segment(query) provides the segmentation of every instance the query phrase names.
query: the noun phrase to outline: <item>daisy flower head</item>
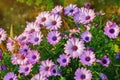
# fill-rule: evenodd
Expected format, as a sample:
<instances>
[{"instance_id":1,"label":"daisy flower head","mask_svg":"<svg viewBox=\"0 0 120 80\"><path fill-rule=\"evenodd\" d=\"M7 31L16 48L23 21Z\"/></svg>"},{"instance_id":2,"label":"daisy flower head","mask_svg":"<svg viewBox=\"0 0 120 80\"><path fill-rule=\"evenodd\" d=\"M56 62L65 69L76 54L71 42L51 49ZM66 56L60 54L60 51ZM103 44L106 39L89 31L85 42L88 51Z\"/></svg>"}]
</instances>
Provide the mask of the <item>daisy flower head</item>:
<instances>
[{"instance_id":1,"label":"daisy flower head","mask_svg":"<svg viewBox=\"0 0 120 80\"><path fill-rule=\"evenodd\" d=\"M41 25L45 26L47 19L49 19L50 15L50 13L46 11L42 12L36 17L36 21L34 21Z\"/></svg>"},{"instance_id":2,"label":"daisy flower head","mask_svg":"<svg viewBox=\"0 0 120 80\"><path fill-rule=\"evenodd\" d=\"M62 23L61 16L59 15L55 15L54 14L50 15L50 16L46 23L46 28L52 30L56 30L61 27Z\"/></svg>"},{"instance_id":3,"label":"daisy flower head","mask_svg":"<svg viewBox=\"0 0 120 80\"><path fill-rule=\"evenodd\" d=\"M37 74L30 79L32 80L49 80L47 78L40 74Z\"/></svg>"},{"instance_id":4,"label":"daisy flower head","mask_svg":"<svg viewBox=\"0 0 120 80\"><path fill-rule=\"evenodd\" d=\"M86 42L90 42L92 38L92 34L88 31L86 31L82 33L81 36L82 40Z\"/></svg>"},{"instance_id":5,"label":"daisy flower head","mask_svg":"<svg viewBox=\"0 0 120 80\"><path fill-rule=\"evenodd\" d=\"M77 80L91 80L92 79L92 75L91 71L86 69L87 68L79 68L75 71L75 75L74 79Z\"/></svg>"},{"instance_id":6,"label":"daisy flower head","mask_svg":"<svg viewBox=\"0 0 120 80\"><path fill-rule=\"evenodd\" d=\"M60 41L61 37L59 32L57 31L52 31L50 32L49 32L47 36L47 40L50 44L54 45L58 43Z\"/></svg>"},{"instance_id":7,"label":"daisy flower head","mask_svg":"<svg viewBox=\"0 0 120 80\"><path fill-rule=\"evenodd\" d=\"M27 55L30 50L29 46L25 44L21 46L19 50L19 53L25 55Z\"/></svg>"},{"instance_id":8,"label":"daisy flower head","mask_svg":"<svg viewBox=\"0 0 120 80\"><path fill-rule=\"evenodd\" d=\"M68 65L70 62L70 56L69 56L65 54L61 54L57 60L57 62L61 65L59 66L64 66L64 67Z\"/></svg>"},{"instance_id":9,"label":"daisy flower head","mask_svg":"<svg viewBox=\"0 0 120 80\"><path fill-rule=\"evenodd\" d=\"M56 7L52 9L51 13L53 14L60 15L62 13L63 9L63 7L59 5L60 6L56 6Z\"/></svg>"},{"instance_id":10,"label":"daisy flower head","mask_svg":"<svg viewBox=\"0 0 120 80\"><path fill-rule=\"evenodd\" d=\"M40 70L40 74L47 77L52 76L51 71L51 70L54 66L55 65L52 60L44 60L46 61L42 61L40 67L39 72Z\"/></svg>"},{"instance_id":11,"label":"daisy flower head","mask_svg":"<svg viewBox=\"0 0 120 80\"><path fill-rule=\"evenodd\" d=\"M86 24L92 22L95 17L95 13L94 10L90 9L89 9L82 7L82 9L81 7L77 13L76 13L74 17L74 21L82 24Z\"/></svg>"},{"instance_id":12,"label":"daisy flower head","mask_svg":"<svg viewBox=\"0 0 120 80\"><path fill-rule=\"evenodd\" d=\"M31 34L30 37L29 42L33 44L34 45L39 45L42 40L42 36L44 36L40 33L42 32L35 32Z\"/></svg>"},{"instance_id":13,"label":"daisy flower head","mask_svg":"<svg viewBox=\"0 0 120 80\"><path fill-rule=\"evenodd\" d=\"M65 53L70 55L71 57L75 58L80 56L83 52L85 48L83 42L84 41L81 41L77 38L72 38L70 39L69 39L65 45L64 51Z\"/></svg>"},{"instance_id":14,"label":"daisy flower head","mask_svg":"<svg viewBox=\"0 0 120 80\"><path fill-rule=\"evenodd\" d=\"M20 65L19 68L18 72L21 74L24 74L25 76L29 75L29 74L32 70L31 71L32 67L32 64L28 64L26 65Z\"/></svg>"},{"instance_id":15,"label":"daisy flower head","mask_svg":"<svg viewBox=\"0 0 120 80\"><path fill-rule=\"evenodd\" d=\"M28 22L27 25L27 26L24 31L25 32L29 33L28 34L36 32L39 32L40 30L40 28L38 24L34 22L30 22L32 23Z\"/></svg>"},{"instance_id":16,"label":"daisy flower head","mask_svg":"<svg viewBox=\"0 0 120 80\"><path fill-rule=\"evenodd\" d=\"M8 72L4 77L4 79L2 80L18 80L17 76L15 76L17 75L12 72Z\"/></svg>"},{"instance_id":17,"label":"daisy flower head","mask_svg":"<svg viewBox=\"0 0 120 80\"><path fill-rule=\"evenodd\" d=\"M104 34L108 36L108 37L113 39L116 38L117 38L118 34L119 36L120 29L116 23L112 23L111 21L107 21L106 26L104 28Z\"/></svg>"},{"instance_id":18,"label":"daisy flower head","mask_svg":"<svg viewBox=\"0 0 120 80\"><path fill-rule=\"evenodd\" d=\"M58 66L56 65L55 64L53 68L52 66L51 72L52 76L59 76L60 75Z\"/></svg>"},{"instance_id":19,"label":"daisy flower head","mask_svg":"<svg viewBox=\"0 0 120 80\"><path fill-rule=\"evenodd\" d=\"M103 66L108 67L110 63L110 58L109 60L108 56L104 55L106 56L102 56L104 57L100 60L97 60L97 62L101 63Z\"/></svg>"},{"instance_id":20,"label":"daisy flower head","mask_svg":"<svg viewBox=\"0 0 120 80\"><path fill-rule=\"evenodd\" d=\"M78 9L77 5L73 4L70 4L70 5L64 8L64 14L70 16L72 16L77 13Z\"/></svg>"},{"instance_id":21,"label":"daisy flower head","mask_svg":"<svg viewBox=\"0 0 120 80\"><path fill-rule=\"evenodd\" d=\"M37 50L33 50L29 51L29 53L25 56L28 58L28 62L32 64L36 64L39 60L40 59L40 55Z\"/></svg>"},{"instance_id":22,"label":"daisy flower head","mask_svg":"<svg viewBox=\"0 0 120 80\"><path fill-rule=\"evenodd\" d=\"M84 65L92 66L92 65L95 61L96 60L95 55L93 52L88 50L89 51L84 51L84 53L78 58L80 58L80 62Z\"/></svg>"},{"instance_id":23,"label":"daisy flower head","mask_svg":"<svg viewBox=\"0 0 120 80\"><path fill-rule=\"evenodd\" d=\"M4 41L5 40L7 35L5 30L1 28L0 29L0 42L1 44L3 40Z\"/></svg>"}]
</instances>

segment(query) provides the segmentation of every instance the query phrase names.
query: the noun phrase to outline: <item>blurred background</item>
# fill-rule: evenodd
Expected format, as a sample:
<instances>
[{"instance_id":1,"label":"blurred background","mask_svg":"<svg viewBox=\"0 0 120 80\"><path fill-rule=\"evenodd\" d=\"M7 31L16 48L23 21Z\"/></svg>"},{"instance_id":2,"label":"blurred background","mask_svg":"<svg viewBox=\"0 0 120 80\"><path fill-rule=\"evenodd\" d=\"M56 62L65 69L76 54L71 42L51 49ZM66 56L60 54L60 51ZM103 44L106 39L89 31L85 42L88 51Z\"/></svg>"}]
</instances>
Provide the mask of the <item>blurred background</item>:
<instances>
[{"instance_id":1,"label":"blurred background","mask_svg":"<svg viewBox=\"0 0 120 80\"><path fill-rule=\"evenodd\" d=\"M0 27L1 27L8 31L7 32L9 35L10 30L10 26L13 25L14 31L15 34L17 35L21 33L22 33L23 30L26 25L27 20L29 22L34 21L37 15L42 11L47 11L45 10L49 11L57 5L68 6L66 5L73 4L77 4L79 8L80 7L84 6L85 1L86 2L90 2L91 4L91 8L93 8L96 12L101 11L101 12L105 12L105 15L106 19L112 20L110 19L113 17L117 18L114 20L118 23L120 23L120 0L0 0Z\"/></svg>"}]
</instances>

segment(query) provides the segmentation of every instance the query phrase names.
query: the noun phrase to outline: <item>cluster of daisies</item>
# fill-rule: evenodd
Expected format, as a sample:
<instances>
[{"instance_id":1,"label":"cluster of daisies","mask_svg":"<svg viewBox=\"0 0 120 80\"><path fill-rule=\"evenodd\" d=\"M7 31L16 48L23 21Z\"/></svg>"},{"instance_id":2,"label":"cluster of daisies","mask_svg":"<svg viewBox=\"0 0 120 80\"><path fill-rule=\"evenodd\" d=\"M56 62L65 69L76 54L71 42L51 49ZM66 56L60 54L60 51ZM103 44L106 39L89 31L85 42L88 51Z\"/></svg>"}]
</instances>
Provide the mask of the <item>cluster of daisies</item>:
<instances>
[{"instance_id":1,"label":"cluster of daisies","mask_svg":"<svg viewBox=\"0 0 120 80\"><path fill-rule=\"evenodd\" d=\"M83 65L90 66L91 66L96 62L97 62L106 67L109 66L110 62L109 56L105 55L100 59L96 59L95 52L94 54L94 49L90 48L86 48L84 43L87 43L91 41L92 39L92 33L88 30L90 30L90 24L96 16L96 15L93 9L90 9L89 6L91 4L86 4L86 6L80 8L73 4L71 4L65 8L61 6L56 6L51 12L47 11L41 12L36 18L35 22L28 22L26 27L23 33L18 36L14 37L16 38L9 37L7 41L7 45L6 46L8 50L9 51L14 54L11 55L11 61L13 65L19 65L19 67L18 72L22 75L26 76L29 75L32 70L32 68L35 64L40 63L39 72L39 73L32 77L31 80L49 80L47 79L51 76L59 76L61 75L61 71L60 67L64 67L68 66L71 60L71 59L78 58L80 63ZM59 55L59 57L56 61L60 64L59 65L55 64L51 59L40 61L40 54L37 50L33 50L29 47L32 45L40 45L41 42L43 37L41 30L42 27L45 27L49 32L47 35L46 40L47 38L48 43L54 46L55 44L59 43L61 39L63 39L62 35L58 29L61 28L62 24L62 14L66 15L64 16L69 16L73 17L74 22L77 23L85 25L85 27L88 29L82 33L80 31L79 29L74 29L70 30L70 33L64 46L64 53ZM106 25L103 30L105 35L112 39L117 38L118 35L120 31L120 29L117 24L110 21L109 20L106 24ZM75 74L74 79L77 80L91 80L92 78L92 72L86 68L82 67L76 70L74 74ZM4 76L4 80L18 80L18 79L17 75L13 72L9 72ZM6 33L1 27L0 30L0 43L2 43L2 41L6 40ZM102 72L100 76L103 80L107 78ZM79 38L73 35L77 33L81 33L80 37ZM1 60L2 59L2 55L0 55Z\"/></svg>"}]
</instances>

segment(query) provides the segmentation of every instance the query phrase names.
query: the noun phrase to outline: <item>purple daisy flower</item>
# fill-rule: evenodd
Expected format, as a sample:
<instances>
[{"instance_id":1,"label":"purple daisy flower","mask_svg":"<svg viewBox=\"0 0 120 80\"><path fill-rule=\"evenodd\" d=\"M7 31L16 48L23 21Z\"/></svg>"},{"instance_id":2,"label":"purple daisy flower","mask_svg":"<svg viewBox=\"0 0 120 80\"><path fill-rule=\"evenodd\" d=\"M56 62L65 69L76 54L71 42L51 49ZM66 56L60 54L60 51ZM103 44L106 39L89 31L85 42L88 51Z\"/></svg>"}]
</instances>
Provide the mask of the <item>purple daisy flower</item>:
<instances>
[{"instance_id":1,"label":"purple daisy flower","mask_svg":"<svg viewBox=\"0 0 120 80\"><path fill-rule=\"evenodd\" d=\"M5 40L7 35L6 36L6 31L3 30L5 29L0 28L0 43L3 43L1 42Z\"/></svg>"},{"instance_id":2,"label":"purple daisy flower","mask_svg":"<svg viewBox=\"0 0 120 80\"><path fill-rule=\"evenodd\" d=\"M87 50L89 51L84 51L84 53L78 58L80 58L80 62L84 65L92 66L93 62L95 62L96 58L95 59L95 54L91 51Z\"/></svg>"},{"instance_id":3,"label":"purple daisy flower","mask_svg":"<svg viewBox=\"0 0 120 80\"><path fill-rule=\"evenodd\" d=\"M77 38L71 38L73 39L69 39L65 45L64 51L65 50L64 52L67 54L71 54L69 55L74 58L76 57L79 57L83 52L85 48L83 42L81 41Z\"/></svg>"},{"instance_id":4,"label":"purple daisy flower","mask_svg":"<svg viewBox=\"0 0 120 80\"><path fill-rule=\"evenodd\" d=\"M1 65L0 68L0 70L4 71L5 69L6 71L6 65Z\"/></svg>"},{"instance_id":5,"label":"purple daisy flower","mask_svg":"<svg viewBox=\"0 0 120 80\"><path fill-rule=\"evenodd\" d=\"M58 43L60 41L61 37L59 32L55 31L50 31L52 32L49 32L47 36L47 40L50 44L54 45Z\"/></svg>"},{"instance_id":6,"label":"purple daisy flower","mask_svg":"<svg viewBox=\"0 0 120 80\"><path fill-rule=\"evenodd\" d=\"M74 79L77 80L91 80L92 79L92 75L91 71L86 69L87 68L80 68L82 69L78 68L75 73L75 75Z\"/></svg>"},{"instance_id":7,"label":"purple daisy flower","mask_svg":"<svg viewBox=\"0 0 120 80\"><path fill-rule=\"evenodd\" d=\"M31 68L32 70L32 65L30 64L26 64L28 65L20 65L19 68L18 72L21 74L24 74L25 76L30 75L28 74L32 71Z\"/></svg>"},{"instance_id":8,"label":"purple daisy flower","mask_svg":"<svg viewBox=\"0 0 120 80\"><path fill-rule=\"evenodd\" d=\"M78 11L78 7L76 5L72 4L71 4L65 8L64 9L64 13L65 15L72 16Z\"/></svg>"},{"instance_id":9,"label":"purple daisy flower","mask_svg":"<svg viewBox=\"0 0 120 80\"><path fill-rule=\"evenodd\" d=\"M86 42L90 42L92 37L92 34L90 32L86 31L82 33L81 36L82 40Z\"/></svg>"},{"instance_id":10,"label":"purple daisy flower","mask_svg":"<svg viewBox=\"0 0 120 80\"><path fill-rule=\"evenodd\" d=\"M51 70L54 66L55 65L52 60L44 60L46 61L42 61L40 67L39 72L40 70L40 74L42 74L42 75L47 77L52 76Z\"/></svg>"},{"instance_id":11,"label":"purple daisy flower","mask_svg":"<svg viewBox=\"0 0 120 80\"><path fill-rule=\"evenodd\" d=\"M2 80L18 80L16 74L15 74L12 72L8 72L4 77L4 79Z\"/></svg>"},{"instance_id":12,"label":"purple daisy flower","mask_svg":"<svg viewBox=\"0 0 120 80\"><path fill-rule=\"evenodd\" d=\"M101 75L99 75L102 80L107 80L107 76L105 74L101 73L99 74Z\"/></svg>"},{"instance_id":13,"label":"purple daisy flower","mask_svg":"<svg viewBox=\"0 0 120 80\"><path fill-rule=\"evenodd\" d=\"M41 12L36 18L36 21L34 22L38 22L37 23L42 25L45 26L46 22L50 15L50 13L46 11L43 11L45 12Z\"/></svg>"},{"instance_id":14,"label":"purple daisy flower","mask_svg":"<svg viewBox=\"0 0 120 80\"><path fill-rule=\"evenodd\" d=\"M17 65L17 64L22 65L28 64L27 63L28 60L25 55L18 53L15 54L13 54L11 58L12 64Z\"/></svg>"},{"instance_id":15,"label":"purple daisy flower","mask_svg":"<svg viewBox=\"0 0 120 80\"><path fill-rule=\"evenodd\" d=\"M31 50L26 57L28 58L28 62L32 64L36 64L39 60L40 59L40 55L37 50Z\"/></svg>"},{"instance_id":16,"label":"purple daisy flower","mask_svg":"<svg viewBox=\"0 0 120 80\"><path fill-rule=\"evenodd\" d=\"M21 46L19 50L19 53L24 55L25 54L26 55L30 50L29 46L28 46L25 44Z\"/></svg>"},{"instance_id":17,"label":"purple daisy flower","mask_svg":"<svg viewBox=\"0 0 120 80\"><path fill-rule=\"evenodd\" d=\"M38 24L34 22L29 23L28 21L27 26L28 27L26 27L24 32L30 33L39 32L40 30L40 28Z\"/></svg>"},{"instance_id":18,"label":"purple daisy flower","mask_svg":"<svg viewBox=\"0 0 120 80\"><path fill-rule=\"evenodd\" d=\"M100 60L95 61L98 62L102 64L103 66L108 67L110 63L110 58L109 60L108 56L104 55L106 56L102 56L104 57Z\"/></svg>"},{"instance_id":19,"label":"purple daisy flower","mask_svg":"<svg viewBox=\"0 0 120 80\"><path fill-rule=\"evenodd\" d=\"M46 26L46 28L52 30L56 30L61 27L62 23L61 16L52 14L47 21Z\"/></svg>"},{"instance_id":20,"label":"purple daisy flower","mask_svg":"<svg viewBox=\"0 0 120 80\"><path fill-rule=\"evenodd\" d=\"M114 38L112 39L117 38L118 35L120 31L120 29L116 23L111 23L113 22L109 21L106 23L106 25L104 29L104 34L108 36L110 38Z\"/></svg>"},{"instance_id":21,"label":"purple daisy flower","mask_svg":"<svg viewBox=\"0 0 120 80\"><path fill-rule=\"evenodd\" d=\"M30 40L28 41L34 45L39 45L42 40L42 36L44 36L40 33L42 32L35 32L30 35ZM32 38L31 39L31 37L32 37Z\"/></svg>"},{"instance_id":22,"label":"purple daisy flower","mask_svg":"<svg viewBox=\"0 0 120 80\"><path fill-rule=\"evenodd\" d=\"M57 65L54 65L54 67L52 67L51 72L52 75L55 76L59 76L60 75L59 70Z\"/></svg>"},{"instance_id":23,"label":"purple daisy flower","mask_svg":"<svg viewBox=\"0 0 120 80\"><path fill-rule=\"evenodd\" d=\"M92 22L95 17L95 15L94 10L90 9L88 9L83 7L81 8L80 8L78 12L75 14L74 19L75 22L78 22L82 24L86 24L90 22Z\"/></svg>"},{"instance_id":24,"label":"purple daisy flower","mask_svg":"<svg viewBox=\"0 0 120 80\"><path fill-rule=\"evenodd\" d=\"M56 7L52 9L51 13L53 14L60 15L62 13L63 9L63 7L61 6L56 6Z\"/></svg>"},{"instance_id":25,"label":"purple daisy flower","mask_svg":"<svg viewBox=\"0 0 120 80\"><path fill-rule=\"evenodd\" d=\"M64 67L68 65L70 62L70 57L69 56L65 54L61 54L57 60L57 62L61 65L59 66L64 66Z\"/></svg>"},{"instance_id":26,"label":"purple daisy flower","mask_svg":"<svg viewBox=\"0 0 120 80\"><path fill-rule=\"evenodd\" d=\"M32 80L49 80L47 78L40 74L37 74L30 79Z\"/></svg>"}]
</instances>

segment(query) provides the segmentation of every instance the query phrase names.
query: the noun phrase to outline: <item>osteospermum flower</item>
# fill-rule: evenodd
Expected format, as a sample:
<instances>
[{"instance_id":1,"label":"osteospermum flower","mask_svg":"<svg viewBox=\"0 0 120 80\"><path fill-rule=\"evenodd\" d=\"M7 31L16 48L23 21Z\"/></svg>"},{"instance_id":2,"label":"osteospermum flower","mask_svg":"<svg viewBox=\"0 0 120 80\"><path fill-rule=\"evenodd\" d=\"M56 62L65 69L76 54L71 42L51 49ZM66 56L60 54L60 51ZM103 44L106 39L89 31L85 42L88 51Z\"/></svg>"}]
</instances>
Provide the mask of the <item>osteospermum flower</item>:
<instances>
[{"instance_id":1,"label":"osteospermum flower","mask_svg":"<svg viewBox=\"0 0 120 80\"><path fill-rule=\"evenodd\" d=\"M72 16L78 11L78 7L76 5L72 4L70 4L70 5L64 8L64 14L69 15L67 16Z\"/></svg>"},{"instance_id":2,"label":"osteospermum flower","mask_svg":"<svg viewBox=\"0 0 120 80\"><path fill-rule=\"evenodd\" d=\"M27 27L25 28L24 32L30 33L39 32L40 30L40 28L38 24L34 22L30 22L32 23L27 23Z\"/></svg>"},{"instance_id":3,"label":"osteospermum flower","mask_svg":"<svg viewBox=\"0 0 120 80\"><path fill-rule=\"evenodd\" d=\"M13 54L11 58L12 64L17 65L17 64L21 65L25 65L27 63L28 59L27 60L26 55L18 53L14 54Z\"/></svg>"},{"instance_id":4,"label":"osteospermum flower","mask_svg":"<svg viewBox=\"0 0 120 80\"><path fill-rule=\"evenodd\" d=\"M41 74L37 74L30 79L32 80L49 80Z\"/></svg>"},{"instance_id":5,"label":"osteospermum flower","mask_svg":"<svg viewBox=\"0 0 120 80\"><path fill-rule=\"evenodd\" d=\"M52 30L56 30L61 27L62 23L61 16L52 14L49 18L46 23L46 28Z\"/></svg>"},{"instance_id":6,"label":"osteospermum flower","mask_svg":"<svg viewBox=\"0 0 120 80\"><path fill-rule=\"evenodd\" d=\"M56 65L55 64L53 68L52 66L51 72L52 76L59 76L60 75L58 66Z\"/></svg>"},{"instance_id":7,"label":"osteospermum flower","mask_svg":"<svg viewBox=\"0 0 120 80\"><path fill-rule=\"evenodd\" d=\"M86 42L90 42L92 37L92 34L90 32L86 31L82 33L81 36L82 40Z\"/></svg>"},{"instance_id":8,"label":"osteospermum flower","mask_svg":"<svg viewBox=\"0 0 120 80\"><path fill-rule=\"evenodd\" d=\"M57 62L61 65L59 66L64 66L64 67L68 65L70 62L70 57L69 56L65 54L61 54L57 60Z\"/></svg>"},{"instance_id":9,"label":"osteospermum flower","mask_svg":"<svg viewBox=\"0 0 120 80\"><path fill-rule=\"evenodd\" d=\"M28 53L30 50L29 46L28 46L25 44L21 46L19 50L19 53L24 55L28 54Z\"/></svg>"},{"instance_id":10,"label":"osteospermum flower","mask_svg":"<svg viewBox=\"0 0 120 80\"><path fill-rule=\"evenodd\" d=\"M8 72L4 77L4 79L2 80L18 80L16 74L15 74L12 72Z\"/></svg>"},{"instance_id":11,"label":"osteospermum flower","mask_svg":"<svg viewBox=\"0 0 120 80\"><path fill-rule=\"evenodd\" d=\"M80 68L82 69L78 68L75 72L75 76L74 79L77 80L91 80L92 79L92 75L91 71L86 69L87 68Z\"/></svg>"},{"instance_id":12,"label":"osteospermum flower","mask_svg":"<svg viewBox=\"0 0 120 80\"><path fill-rule=\"evenodd\" d=\"M94 63L92 62L95 62L96 58L95 59L95 54L91 51L87 50L89 51L84 51L84 53L78 58L80 58L80 62L84 65L86 65L90 66Z\"/></svg>"},{"instance_id":13,"label":"osteospermum flower","mask_svg":"<svg viewBox=\"0 0 120 80\"><path fill-rule=\"evenodd\" d=\"M77 38L71 38L73 39L69 39L65 45L64 51L65 50L64 52L67 54L71 54L69 55L74 58L76 57L79 57L83 52L85 47L84 46L83 42L81 41Z\"/></svg>"},{"instance_id":14,"label":"osteospermum flower","mask_svg":"<svg viewBox=\"0 0 120 80\"><path fill-rule=\"evenodd\" d=\"M61 37L59 32L55 31L52 31L48 33L47 37L47 41L51 44L53 45L58 43L60 41Z\"/></svg>"},{"instance_id":15,"label":"osteospermum flower","mask_svg":"<svg viewBox=\"0 0 120 80\"><path fill-rule=\"evenodd\" d=\"M1 44L3 40L4 41L6 38L6 31L3 30L5 29L0 28L0 42Z\"/></svg>"},{"instance_id":16,"label":"osteospermum flower","mask_svg":"<svg viewBox=\"0 0 120 80\"><path fill-rule=\"evenodd\" d=\"M36 17L36 21L34 22L38 22L36 23L43 25L44 27L48 18L49 20L50 13L46 11L45 11L43 12L42 12Z\"/></svg>"},{"instance_id":17,"label":"osteospermum flower","mask_svg":"<svg viewBox=\"0 0 120 80\"><path fill-rule=\"evenodd\" d=\"M110 63L110 58L109 60L108 56L104 55L106 56L102 56L104 57L100 60L98 60L96 61L102 64L102 65L108 67Z\"/></svg>"},{"instance_id":18,"label":"osteospermum flower","mask_svg":"<svg viewBox=\"0 0 120 80\"><path fill-rule=\"evenodd\" d=\"M35 32L30 35L30 40L28 41L34 45L39 45L42 40L42 36L41 32ZM32 38L31 39L31 37L32 37Z\"/></svg>"},{"instance_id":19,"label":"osteospermum flower","mask_svg":"<svg viewBox=\"0 0 120 80\"><path fill-rule=\"evenodd\" d=\"M88 9L83 7L81 8L80 8L78 12L75 14L74 19L75 22L78 22L82 24L86 24L90 22L92 22L95 17L95 14L93 10L92 9Z\"/></svg>"},{"instance_id":20,"label":"osteospermum flower","mask_svg":"<svg viewBox=\"0 0 120 80\"><path fill-rule=\"evenodd\" d=\"M106 23L106 25L104 29L104 34L108 36L110 38L114 38L112 39L117 38L118 35L120 31L120 29L116 23L111 23L113 22L109 21Z\"/></svg>"},{"instance_id":21,"label":"osteospermum flower","mask_svg":"<svg viewBox=\"0 0 120 80\"><path fill-rule=\"evenodd\" d=\"M53 60L44 60L46 61L42 61L40 67L39 72L40 70L40 74L42 74L44 76L48 77L52 75L51 72L51 70L54 66L55 64L51 61Z\"/></svg>"},{"instance_id":22,"label":"osteospermum flower","mask_svg":"<svg viewBox=\"0 0 120 80\"><path fill-rule=\"evenodd\" d=\"M56 7L52 9L51 13L54 14L60 15L62 13L63 7L61 6L56 6Z\"/></svg>"},{"instance_id":23,"label":"osteospermum flower","mask_svg":"<svg viewBox=\"0 0 120 80\"><path fill-rule=\"evenodd\" d=\"M33 50L29 51L28 55L26 57L28 58L28 62L32 64L36 64L39 60L40 59L40 55L37 50Z\"/></svg>"},{"instance_id":24,"label":"osteospermum flower","mask_svg":"<svg viewBox=\"0 0 120 80\"><path fill-rule=\"evenodd\" d=\"M20 65L19 68L18 72L21 74L24 74L25 76L30 75L28 74L32 71L31 68L32 70L32 65L30 64L26 64L28 65Z\"/></svg>"}]
</instances>

